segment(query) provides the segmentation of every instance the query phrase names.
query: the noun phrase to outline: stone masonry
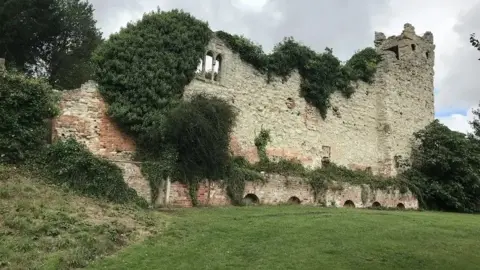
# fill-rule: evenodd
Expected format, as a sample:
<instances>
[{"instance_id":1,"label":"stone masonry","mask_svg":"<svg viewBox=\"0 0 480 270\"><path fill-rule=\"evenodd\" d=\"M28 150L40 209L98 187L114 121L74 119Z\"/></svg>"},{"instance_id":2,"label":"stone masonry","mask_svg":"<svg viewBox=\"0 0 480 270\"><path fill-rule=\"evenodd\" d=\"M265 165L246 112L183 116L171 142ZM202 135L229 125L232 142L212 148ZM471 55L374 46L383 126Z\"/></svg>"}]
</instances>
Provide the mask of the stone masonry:
<instances>
[{"instance_id":1,"label":"stone masonry","mask_svg":"<svg viewBox=\"0 0 480 270\"><path fill-rule=\"evenodd\" d=\"M375 33L375 47L384 59L379 66L373 84L359 83L356 91L349 100L338 94L334 94L331 100L332 106L325 120L321 118L316 109L306 103L300 95L300 75L295 71L285 83L276 78L270 83L250 65L242 61L237 53L233 53L219 38L213 38L206 48L205 57L196 78L185 88L185 99L197 93L205 93L223 98L234 105L239 115L231 139L231 147L235 154L244 156L252 162L258 161L254 140L262 128L270 130L272 141L266 149L271 158L296 158L306 166L320 167L322 160L326 158L339 165L344 165L351 169L370 170L374 173L392 176L397 173L400 161L409 159L410 154L412 134L434 120L433 94L434 52L433 36L429 31L422 36L416 35L413 25L405 24L403 32L398 36L387 37L382 33ZM72 136L85 143L93 153L116 162L125 172L126 181L144 197L149 198L148 184L141 174L138 164L132 161L131 154L136 148L134 142L119 131L115 125L106 115L106 107L93 83L88 83L80 89L65 93L61 104L62 113L54 122L54 138ZM418 208L418 202L410 192L403 195L396 191L366 191L366 187L346 186L341 190L329 190L315 201L311 188L299 179L292 181L280 176L270 175L266 184L248 184L244 193L251 198L256 197L260 203L275 204L290 201L305 203L323 203L329 206L342 206L348 201L359 207L366 207L376 202L384 206L403 206L407 208ZM180 206L191 206L186 187L178 183L167 182L159 203ZM216 205L230 204L222 185L215 183L201 184L198 195L201 203ZM211 57L213 65L209 66L207 57Z\"/></svg>"}]
</instances>

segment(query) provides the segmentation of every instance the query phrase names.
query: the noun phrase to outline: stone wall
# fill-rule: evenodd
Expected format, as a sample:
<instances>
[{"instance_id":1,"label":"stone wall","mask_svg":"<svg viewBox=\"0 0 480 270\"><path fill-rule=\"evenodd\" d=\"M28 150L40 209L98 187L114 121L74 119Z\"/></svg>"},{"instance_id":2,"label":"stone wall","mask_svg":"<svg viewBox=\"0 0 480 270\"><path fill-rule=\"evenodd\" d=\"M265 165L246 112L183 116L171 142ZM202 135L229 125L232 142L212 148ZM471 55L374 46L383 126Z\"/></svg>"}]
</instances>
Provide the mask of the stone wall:
<instances>
[{"instance_id":1,"label":"stone wall","mask_svg":"<svg viewBox=\"0 0 480 270\"><path fill-rule=\"evenodd\" d=\"M393 189L383 190L373 190L368 186L355 186L344 183L321 194L315 199L314 193L309 184L299 177L290 177L272 174L267 174L265 183L259 182L246 184L244 196L248 198L255 198L260 204L273 205L287 203L296 203L304 205L323 205L329 207L344 207L347 201L351 201L356 208L364 208L371 207L375 205L392 208L399 207L407 209L418 209L418 202L414 195L410 192L402 193L398 190ZM230 201L223 187L217 183L201 183L197 197L201 205L229 205ZM169 205L175 207L191 207L191 202L188 192L187 186L177 183L172 183L169 195Z\"/></svg>"},{"instance_id":2,"label":"stone wall","mask_svg":"<svg viewBox=\"0 0 480 270\"><path fill-rule=\"evenodd\" d=\"M223 98L234 105L239 115L231 139L231 147L235 154L244 156L252 162L258 161L254 140L262 128L269 129L272 139L267 149L270 158L298 158L305 166L320 167L323 158L327 157L334 163L354 169L371 169L375 174L394 175L398 172L396 162L409 157L412 133L421 129L434 119L433 102L433 75L434 53L433 36L428 31L422 38L416 35L412 26L407 23L401 35L387 38L381 33L375 33L375 46L384 58L379 67L373 85L359 82L356 92L348 100L336 92L331 98L332 107L324 121L315 108L307 104L300 94L300 75L295 71L285 83L276 78L270 83L250 65L244 62L219 39L214 38L207 47L206 54L217 60L220 66L217 76L207 77L203 71L184 89L186 99L197 93L206 93ZM139 165L132 160L131 155L135 149L134 141L123 134L106 114L106 107L94 83L87 83L82 88L64 93L61 105L62 113L53 123L54 138L65 138L71 136L84 143L95 154L115 162L124 171L125 181L145 198L151 199L148 183L141 174ZM371 191L365 187L344 185L343 190L328 190L319 200L326 205L342 206L349 200L357 207L367 207L376 202L383 206L395 207L399 202L407 208L418 208L418 202L411 193L401 194L397 191ZM268 175L266 184L248 183L244 195L254 194L261 203L270 204L284 203L292 199L304 204L316 204L311 188L300 179ZM187 187L179 183L166 183L158 202L176 206L191 206ZM225 205L230 203L223 187L216 183L205 183L200 186L198 197L201 204L216 205ZM203 60L203 70L207 68Z\"/></svg>"},{"instance_id":3,"label":"stone wall","mask_svg":"<svg viewBox=\"0 0 480 270\"><path fill-rule=\"evenodd\" d=\"M254 139L262 127L270 130L272 141L266 149L270 157L297 158L306 166L320 167L323 156L338 164L354 169L362 169L371 168L374 173L393 175L397 174L395 159L409 157L412 134L421 129L434 119L433 100L433 74L434 48L432 35L428 32L422 37L416 36L412 25L405 24L403 34L386 39L382 33L375 33L375 45L384 58L379 67L372 86L359 81L357 91L348 100L339 93L335 93L331 100L332 106L328 113L327 118L323 120L317 110L300 97L300 75L295 71L285 83L279 78L275 78L273 83L267 83L265 77L260 74L250 65L242 61L239 56L231 51L221 39L214 38L207 47L206 55L213 55L213 59L219 59L218 76L210 78L200 72L195 80L188 85L185 94L186 98L198 93L205 93L223 98L235 106L239 114L236 126L232 136L232 147L236 154L242 155L253 162L258 160L254 143ZM398 57L391 49L398 46ZM412 51L412 43L416 46Z\"/></svg>"},{"instance_id":4,"label":"stone wall","mask_svg":"<svg viewBox=\"0 0 480 270\"><path fill-rule=\"evenodd\" d=\"M121 132L115 124L106 114L106 106L98 91L97 86L92 82L88 82L78 89L63 92L60 107L61 111L59 116L52 121L53 140L62 139L73 137L78 141L86 145L89 150L96 155L112 161L120 167L124 173L124 178L128 185L137 190L140 196L150 201L150 191L148 183L144 178L141 173L139 165L132 160L132 155L135 150L135 144L133 140Z\"/></svg>"}]
</instances>

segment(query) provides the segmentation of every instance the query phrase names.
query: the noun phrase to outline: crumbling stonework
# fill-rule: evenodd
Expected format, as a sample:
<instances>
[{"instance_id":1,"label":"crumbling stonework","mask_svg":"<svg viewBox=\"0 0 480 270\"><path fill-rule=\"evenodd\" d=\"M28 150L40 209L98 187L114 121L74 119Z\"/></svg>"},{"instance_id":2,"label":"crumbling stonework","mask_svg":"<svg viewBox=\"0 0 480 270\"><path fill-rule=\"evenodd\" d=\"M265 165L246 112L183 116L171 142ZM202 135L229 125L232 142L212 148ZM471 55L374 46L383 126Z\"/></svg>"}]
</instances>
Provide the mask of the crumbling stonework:
<instances>
[{"instance_id":1,"label":"crumbling stonework","mask_svg":"<svg viewBox=\"0 0 480 270\"><path fill-rule=\"evenodd\" d=\"M336 187L330 189L315 198L310 185L301 178L267 174L265 183L259 182L250 182L246 184L244 196L254 195L258 199L258 203L263 204L271 205L287 203L296 203L307 205L314 205L318 204L330 207L344 207L346 201L352 201L356 208L362 208L373 207L375 202L384 207L395 208L402 205L406 209L418 209L418 202L414 195L409 191L403 194L399 191L394 189L386 190L373 190L368 186L355 186L345 183L336 185L331 184ZM229 205L230 201L223 187L217 183L202 183L199 188L198 199L201 204L208 205ZM188 186L177 183L172 183L172 190L169 195L169 205L179 207L191 207L191 201L188 194ZM297 203L294 198L298 199Z\"/></svg>"},{"instance_id":2,"label":"crumbling stonework","mask_svg":"<svg viewBox=\"0 0 480 270\"><path fill-rule=\"evenodd\" d=\"M61 111L59 116L52 122L53 140L61 139L72 137L78 141L85 144L90 151L94 154L112 161L123 170L125 182L137 191L145 199L150 200L150 191L148 183L144 178L141 173L139 165L132 160L132 155L135 150L135 144L133 140L121 132L112 120L106 115L106 106L99 93L96 84L92 82L88 82L79 89L63 92L63 97L60 104Z\"/></svg>"},{"instance_id":3,"label":"crumbling stonework","mask_svg":"<svg viewBox=\"0 0 480 270\"><path fill-rule=\"evenodd\" d=\"M250 65L244 62L218 38L213 38L206 49L201 72L185 89L186 99L197 93L205 93L217 96L231 103L238 112L237 122L231 137L231 149L235 154L244 156L252 162L258 161L257 150L253 141L262 128L270 130L272 141L267 148L267 154L272 158L296 158L309 167L321 167L323 159L327 158L334 163L356 170L370 170L374 173L392 176L398 172L398 164L409 158L413 133L423 128L434 119L433 95L434 53L433 35L429 31L421 37L416 35L413 26L406 23L402 35L387 38L383 33L375 33L375 46L384 59L379 65L373 85L359 82L356 92L348 100L338 93L332 95L330 111L324 121L317 110L300 97L300 75L295 71L285 83L278 77L270 83ZM134 142L119 131L112 120L107 117L105 104L92 82L77 90L65 92L61 105L62 113L54 122L54 138L61 138L71 136L84 143L93 153L116 162L125 171L125 180L143 196L150 200L148 183L142 176L138 165L132 161L131 154L135 149ZM285 203L292 199L303 204L324 204L328 206L343 206L347 200L357 207L367 207L373 204L390 207L400 205L406 208L418 208L418 202L410 192L402 194L397 190L385 191L372 191L367 187L343 185L341 190L329 190L315 199L311 187L300 179L269 175L265 184L251 183L247 184L244 195L254 194L261 203L270 204ZM187 186L168 182L161 192L158 203L176 206L191 206ZM223 186L218 183L204 183L199 188L198 197L200 204L225 205L230 203ZM215 60L216 66L206 67L206 55Z\"/></svg>"},{"instance_id":4,"label":"crumbling stonework","mask_svg":"<svg viewBox=\"0 0 480 270\"><path fill-rule=\"evenodd\" d=\"M239 115L232 137L233 148L237 154L245 156L252 162L258 160L254 139L262 128L269 129L273 141L268 145L267 152L270 157L297 158L305 165L320 168L323 157L328 157L332 162L354 169L369 169L373 172L391 176L396 174L395 157L404 159L409 157L412 134L421 129L434 120L433 78L434 54L433 36L429 31L422 37L416 36L413 26L407 23L401 35L387 38L381 33L375 33L375 46L384 59L379 66L372 86L360 81L354 95L347 100L339 93L334 94L331 100L332 106L328 113L327 118L323 120L317 110L300 97L300 76L296 71L285 83L278 77L271 83L267 83L265 77L260 75L251 65L242 61L238 54L233 53L222 40L215 38L210 42L205 55L213 55L213 59L220 59L217 77L205 77L202 71L186 89L186 98L199 92L222 97L236 107ZM218 67L209 68L204 66L204 72Z\"/></svg>"}]
</instances>

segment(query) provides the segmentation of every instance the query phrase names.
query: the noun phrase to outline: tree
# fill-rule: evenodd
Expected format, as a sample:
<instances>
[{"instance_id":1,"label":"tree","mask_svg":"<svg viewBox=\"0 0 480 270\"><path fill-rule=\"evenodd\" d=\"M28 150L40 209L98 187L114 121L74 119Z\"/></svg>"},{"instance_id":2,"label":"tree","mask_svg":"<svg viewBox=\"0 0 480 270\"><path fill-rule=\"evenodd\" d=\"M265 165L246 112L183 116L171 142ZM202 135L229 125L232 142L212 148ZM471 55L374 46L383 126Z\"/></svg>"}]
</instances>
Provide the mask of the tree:
<instances>
[{"instance_id":1,"label":"tree","mask_svg":"<svg viewBox=\"0 0 480 270\"><path fill-rule=\"evenodd\" d=\"M424 129L413 135L419 144L412 151L412 168L405 173L410 180L419 190L419 197L423 202L423 207L430 209L464 212L480 212L480 145L476 139L459 132L451 131L449 128L435 120Z\"/></svg>"},{"instance_id":2,"label":"tree","mask_svg":"<svg viewBox=\"0 0 480 270\"><path fill-rule=\"evenodd\" d=\"M5 58L8 66L24 71L26 63L33 63L35 58L39 53L42 47L42 43L50 39L53 35L53 33L57 27L56 22L60 21L56 13L55 0L4 0L0 6L0 57Z\"/></svg>"},{"instance_id":3,"label":"tree","mask_svg":"<svg viewBox=\"0 0 480 270\"><path fill-rule=\"evenodd\" d=\"M473 47L480 51L480 43L478 39L476 39L475 34L476 33L472 33L470 37L470 42Z\"/></svg>"},{"instance_id":4,"label":"tree","mask_svg":"<svg viewBox=\"0 0 480 270\"><path fill-rule=\"evenodd\" d=\"M0 38L0 55L6 58L8 65L28 73L46 77L53 86L61 89L77 87L90 78L93 72L90 60L92 52L102 41L101 33L96 27L96 22L93 18L93 8L90 3L80 0L7 0L0 8L0 22L2 33L7 33Z\"/></svg>"}]
</instances>

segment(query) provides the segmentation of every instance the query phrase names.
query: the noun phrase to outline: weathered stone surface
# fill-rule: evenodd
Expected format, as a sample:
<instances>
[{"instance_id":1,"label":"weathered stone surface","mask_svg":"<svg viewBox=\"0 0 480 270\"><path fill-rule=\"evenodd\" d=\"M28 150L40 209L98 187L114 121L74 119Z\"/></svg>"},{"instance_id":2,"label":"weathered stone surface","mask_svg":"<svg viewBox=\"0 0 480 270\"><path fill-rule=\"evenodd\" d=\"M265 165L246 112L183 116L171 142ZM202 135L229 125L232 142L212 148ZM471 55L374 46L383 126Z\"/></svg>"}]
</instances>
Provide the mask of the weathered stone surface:
<instances>
[{"instance_id":1,"label":"weathered stone surface","mask_svg":"<svg viewBox=\"0 0 480 270\"><path fill-rule=\"evenodd\" d=\"M150 191L148 183L142 175L138 164L134 163L131 156L135 150L135 145L133 140L122 133L111 119L106 115L106 106L99 93L96 84L92 82L88 82L79 89L70 91L64 91L60 105L61 111L59 116L52 121L53 129L53 140L64 139L69 137L73 137L78 141L85 144L90 151L94 154L112 161L121 168L124 174L124 179L128 185L136 190L145 199L150 200Z\"/></svg>"},{"instance_id":2,"label":"weathered stone surface","mask_svg":"<svg viewBox=\"0 0 480 270\"><path fill-rule=\"evenodd\" d=\"M245 188L244 196L252 194L259 198L259 203L264 204L271 205L287 203L293 198L298 198L301 204L308 205L316 205L320 204L329 207L343 207L346 201L352 201L356 208L362 208L371 207L376 201L380 206L394 208L399 204L403 204L406 209L418 209L418 202L414 195L410 192L402 193L395 189L385 190L373 190L368 186L355 186L343 183L315 197L310 185L301 178L266 174L266 183L248 183ZM230 201L223 187L217 183L211 183L210 186L206 183L202 183L199 188L198 199L201 204L206 205L229 205ZM188 186L173 182L168 204L175 207L191 207L191 202L188 192Z\"/></svg>"},{"instance_id":3,"label":"weathered stone surface","mask_svg":"<svg viewBox=\"0 0 480 270\"><path fill-rule=\"evenodd\" d=\"M433 95L434 53L433 35L428 32L422 37L416 35L412 25L406 23L402 35L387 37L382 33L375 33L375 46L384 59L379 66L373 85L359 82L356 92L348 100L338 93L331 96L332 107L324 121L316 109L307 104L300 94L300 75L295 71L285 83L278 77L270 83L250 65L244 62L219 39L213 38L205 52L219 60L219 74L205 78L205 72L216 68L203 65L203 71L185 89L186 99L197 93L206 93L223 98L235 106L239 116L231 138L231 149L235 154L244 156L253 163L258 160L254 139L262 128L269 129L272 140L267 149L267 154L272 158L296 158L309 167L321 167L323 157L333 162L353 169L370 170L374 173L392 176L399 171L395 161L409 159L412 135L434 119ZM137 164L124 161L131 161L130 155L135 149L134 141L122 134L106 113L106 107L93 83L88 83L80 89L64 93L61 115L54 121L54 137L59 138L73 136L85 144L95 154L113 160L123 161L117 163L125 172L125 180L149 200L148 184L141 174ZM365 188L357 186L347 186L341 191L329 190L322 200L327 205L343 206L346 200L351 200L358 207L366 207L377 201L383 206L393 207L400 202L407 208L415 208L419 205L412 194L403 195L396 191L388 192L378 191L366 193ZM300 180L287 181L280 176L270 176L266 184L247 184L246 194L255 194L262 203L272 204L285 202L294 195L303 203L315 203L310 187ZM187 187L178 183L170 183L163 190L159 202L179 206L191 206ZM201 203L215 205L230 204L222 185L215 183L201 185L198 196Z\"/></svg>"}]
</instances>

